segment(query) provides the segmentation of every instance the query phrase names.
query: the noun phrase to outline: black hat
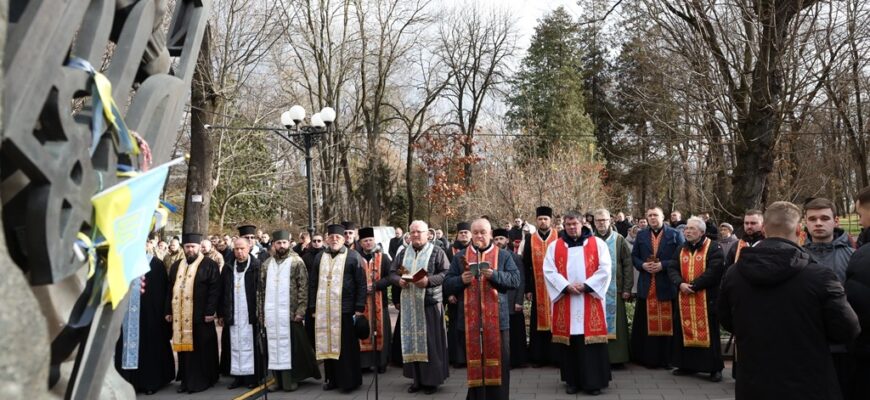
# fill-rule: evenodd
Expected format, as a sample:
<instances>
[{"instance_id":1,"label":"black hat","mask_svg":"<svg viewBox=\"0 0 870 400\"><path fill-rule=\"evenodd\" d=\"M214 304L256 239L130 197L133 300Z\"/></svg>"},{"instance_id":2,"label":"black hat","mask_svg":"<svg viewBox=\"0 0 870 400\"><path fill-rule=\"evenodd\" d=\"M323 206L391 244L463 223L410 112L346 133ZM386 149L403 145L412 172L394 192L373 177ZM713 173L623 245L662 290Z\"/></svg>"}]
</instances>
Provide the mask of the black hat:
<instances>
[{"instance_id":1,"label":"black hat","mask_svg":"<svg viewBox=\"0 0 870 400\"><path fill-rule=\"evenodd\" d=\"M457 225L457 232L462 231L470 231L471 229L471 224L467 222L459 222Z\"/></svg>"},{"instance_id":2,"label":"black hat","mask_svg":"<svg viewBox=\"0 0 870 400\"><path fill-rule=\"evenodd\" d=\"M255 235L256 233L256 229L257 229L255 225L252 225L248 224L250 225L243 225L238 227L239 235L242 236L251 235Z\"/></svg>"},{"instance_id":3,"label":"black hat","mask_svg":"<svg viewBox=\"0 0 870 400\"><path fill-rule=\"evenodd\" d=\"M540 206L536 208L536 217L539 216L546 216L552 218L553 216L553 212L552 208L545 206Z\"/></svg>"},{"instance_id":4,"label":"black hat","mask_svg":"<svg viewBox=\"0 0 870 400\"><path fill-rule=\"evenodd\" d=\"M505 229L501 228L498 228L493 230L493 237L497 237L501 236L502 237L509 238L509 231Z\"/></svg>"},{"instance_id":5,"label":"black hat","mask_svg":"<svg viewBox=\"0 0 870 400\"><path fill-rule=\"evenodd\" d=\"M341 225L343 226L345 230L355 230L357 229L357 225L354 222L350 221L342 221Z\"/></svg>"},{"instance_id":6,"label":"black hat","mask_svg":"<svg viewBox=\"0 0 870 400\"><path fill-rule=\"evenodd\" d=\"M288 231L284 230L279 230L272 233L272 239L273 241L284 240L290 240L290 235Z\"/></svg>"},{"instance_id":7,"label":"black hat","mask_svg":"<svg viewBox=\"0 0 870 400\"><path fill-rule=\"evenodd\" d=\"M194 233L184 233L182 236L182 244L199 244L201 243L203 239L203 235L202 234Z\"/></svg>"},{"instance_id":8,"label":"black hat","mask_svg":"<svg viewBox=\"0 0 870 400\"><path fill-rule=\"evenodd\" d=\"M359 237L360 240L368 238L374 238L374 229L371 227L365 227L360 229L359 229L358 233Z\"/></svg>"},{"instance_id":9,"label":"black hat","mask_svg":"<svg viewBox=\"0 0 870 400\"><path fill-rule=\"evenodd\" d=\"M345 230L345 226L342 224L332 224L327 227L327 234L329 235L336 234L343 235Z\"/></svg>"},{"instance_id":10,"label":"black hat","mask_svg":"<svg viewBox=\"0 0 870 400\"><path fill-rule=\"evenodd\" d=\"M361 340L368 339L370 335L370 326L369 322L365 316L354 316L354 331L357 339Z\"/></svg>"}]
</instances>

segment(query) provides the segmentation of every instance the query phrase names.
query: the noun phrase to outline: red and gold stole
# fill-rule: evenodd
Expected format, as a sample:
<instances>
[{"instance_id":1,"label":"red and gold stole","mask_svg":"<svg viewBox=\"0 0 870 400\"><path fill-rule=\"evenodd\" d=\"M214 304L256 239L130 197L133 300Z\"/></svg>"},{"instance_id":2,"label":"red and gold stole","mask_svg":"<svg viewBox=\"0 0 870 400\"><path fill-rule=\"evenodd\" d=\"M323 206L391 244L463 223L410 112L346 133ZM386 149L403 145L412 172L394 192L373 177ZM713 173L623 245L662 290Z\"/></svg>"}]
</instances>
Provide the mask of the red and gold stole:
<instances>
[{"instance_id":1,"label":"red and gold stole","mask_svg":"<svg viewBox=\"0 0 870 400\"><path fill-rule=\"evenodd\" d=\"M492 386L501 386L501 336L499 320L499 301L497 289L493 288L488 280L482 276L478 278L473 278L471 284L464 289L464 301L465 335L467 358L467 381L468 387ZM465 251L465 271L470 270L469 263L489 262L492 269L497 271L499 249L493 244L489 251L485 252L478 257L470 245ZM481 354L480 339L481 319L483 323L483 337L485 354ZM481 365L481 359L484 359L484 366Z\"/></svg>"},{"instance_id":2,"label":"red and gold stole","mask_svg":"<svg viewBox=\"0 0 870 400\"><path fill-rule=\"evenodd\" d=\"M532 266L534 278L536 303L537 327L537 331L547 331L551 330L551 304L546 287L543 269L543 262L547 248L550 244L557 239L557 235L554 229L550 229L549 234L546 240L542 240L538 233L531 234L531 252Z\"/></svg>"},{"instance_id":3,"label":"red and gold stole","mask_svg":"<svg viewBox=\"0 0 870 400\"><path fill-rule=\"evenodd\" d=\"M706 289L692 294L679 293L680 322L682 327L683 340L684 346L710 348L710 333L708 323L708 315ZM685 247L681 250L680 259L681 274L686 282L690 282L698 278L706 270L706 255L711 241L705 237L702 247L694 252Z\"/></svg>"},{"instance_id":4,"label":"red and gold stole","mask_svg":"<svg viewBox=\"0 0 870 400\"><path fill-rule=\"evenodd\" d=\"M604 310L602 302L594 297L589 293L583 293L584 307L584 340L586 344L597 343L607 343L607 329ZM567 295L561 297L553 306L552 342L569 345L571 320L571 297ZM596 241L594 237L589 237L584 245L585 273L587 278L595 273L599 265L598 250ZM567 279L568 275L567 267L568 263L568 246L561 238L556 241L554 259L555 266L559 274Z\"/></svg>"},{"instance_id":5,"label":"red and gold stole","mask_svg":"<svg viewBox=\"0 0 870 400\"><path fill-rule=\"evenodd\" d=\"M656 272L651 275L651 281L646 303L647 321L648 336L673 336L673 313L671 301L659 302L657 298L656 283ZM652 256L656 258L661 240L664 235L664 228L657 235L650 230L652 246Z\"/></svg>"},{"instance_id":6,"label":"red and gold stole","mask_svg":"<svg viewBox=\"0 0 870 400\"><path fill-rule=\"evenodd\" d=\"M371 300L367 299L364 313L370 322L371 329L377 333L377 340L376 347L378 351L383 351L383 306L381 294L377 291L367 296L374 296L375 310L371 310ZM382 253L379 251L374 253L373 258L364 265L367 282L368 285L374 285L375 282L381 279L381 272ZM368 338L360 341L360 350L363 352L369 352L374 350L372 342L372 334Z\"/></svg>"},{"instance_id":7,"label":"red and gold stole","mask_svg":"<svg viewBox=\"0 0 870 400\"><path fill-rule=\"evenodd\" d=\"M747 242L741 239L737 242L736 247L734 262L736 263L739 259L741 252L742 249L749 246Z\"/></svg>"}]
</instances>

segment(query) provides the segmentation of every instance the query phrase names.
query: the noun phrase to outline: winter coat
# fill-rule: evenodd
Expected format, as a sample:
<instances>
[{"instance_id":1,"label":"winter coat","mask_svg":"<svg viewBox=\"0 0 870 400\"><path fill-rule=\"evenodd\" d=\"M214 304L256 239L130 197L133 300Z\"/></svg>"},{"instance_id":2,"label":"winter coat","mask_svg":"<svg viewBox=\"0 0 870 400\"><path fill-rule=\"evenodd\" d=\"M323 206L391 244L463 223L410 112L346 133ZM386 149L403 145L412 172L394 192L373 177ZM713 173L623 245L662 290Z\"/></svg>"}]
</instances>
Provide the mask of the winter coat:
<instances>
[{"instance_id":1,"label":"winter coat","mask_svg":"<svg viewBox=\"0 0 870 400\"><path fill-rule=\"evenodd\" d=\"M829 343L849 343L859 332L858 318L846 300L844 289L830 268L817 264L806 250L788 240L768 237L753 247L743 249L738 262L728 269L722 282L719 297L719 314L722 327L735 334L740 361L740 376L736 383L736 397L744 399L817 399L834 400L842 398L829 349Z\"/></svg>"},{"instance_id":2,"label":"winter coat","mask_svg":"<svg viewBox=\"0 0 870 400\"><path fill-rule=\"evenodd\" d=\"M730 250L738 241L737 237L733 234L726 238L722 238L718 239L718 242L723 251L724 256L725 255L729 254Z\"/></svg>"},{"instance_id":3,"label":"winter coat","mask_svg":"<svg viewBox=\"0 0 870 400\"><path fill-rule=\"evenodd\" d=\"M662 237L659 246L657 257L662 265L662 271L656 275L657 300L671 300L677 298L677 289L672 283L667 275L667 269L672 267L674 263L674 255L685 241L684 236L674 228L664 226L661 233ZM652 253L652 232L650 227L638 232L635 243L632 249L632 258L634 266L639 272L637 288L637 297L646 300L651 283L651 274L643 269L643 265Z\"/></svg>"},{"instance_id":4,"label":"winter coat","mask_svg":"<svg viewBox=\"0 0 870 400\"><path fill-rule=\"evenodd\" d=\"M863 357L870 357L870 242L861 247L852 255L846 271L846 277L845 288L848 300L858 316L862 330L861 333L855 341L854 346L855 353Z\"/></svg>"},{"instance_id":5,"label":"winter coat","mask_svg":"<svg viewBox=\"0 0 870 400\"><path fill-rule=\"evenodd\" d=\"M846 281L846 270L850 259L854 251L851 244L848 233L837 227L834 232L834 240L830 243L813 243L810 236L807 237L807 241L804 246L808 252L812 255L817 263L832 269L841 283Z\"/></svg>"}]
</instances>

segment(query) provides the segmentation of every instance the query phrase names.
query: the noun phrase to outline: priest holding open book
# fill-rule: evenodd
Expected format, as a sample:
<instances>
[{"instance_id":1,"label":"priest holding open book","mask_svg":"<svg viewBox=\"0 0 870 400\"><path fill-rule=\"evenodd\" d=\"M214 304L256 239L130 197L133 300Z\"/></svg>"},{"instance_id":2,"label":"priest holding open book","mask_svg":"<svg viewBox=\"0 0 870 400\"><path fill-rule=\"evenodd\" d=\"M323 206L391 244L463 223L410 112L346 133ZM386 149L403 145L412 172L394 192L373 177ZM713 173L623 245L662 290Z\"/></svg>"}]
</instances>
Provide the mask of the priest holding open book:
<instances>
[{"instance_id":1,"label":"priest holding open book","mask_svg":"<svg viewBox=\"0 0 870 400\"><path fill-rule=\"evenodd\" d=\"M409 227L411 245L400 252L391 265L389 278L392 283L401 287L400 316L401 356L403 360L404 376L413 379L413 383L408 389L409 394L421 391L427 394L435 393L438 387L448 376L448 356L442 304L442 285L449 263L444 250L428 241L428 225L422 221L413 221Z\"/></svg>"}]
</instances>

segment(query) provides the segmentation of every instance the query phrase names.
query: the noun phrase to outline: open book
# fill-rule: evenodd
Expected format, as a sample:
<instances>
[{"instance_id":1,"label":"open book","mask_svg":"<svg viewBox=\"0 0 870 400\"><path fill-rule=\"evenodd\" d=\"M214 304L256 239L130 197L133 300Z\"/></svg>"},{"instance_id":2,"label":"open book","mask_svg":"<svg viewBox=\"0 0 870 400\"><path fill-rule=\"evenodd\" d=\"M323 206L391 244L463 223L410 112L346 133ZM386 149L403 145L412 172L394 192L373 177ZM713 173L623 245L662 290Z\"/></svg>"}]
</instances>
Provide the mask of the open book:
<instances>
[{"instance_id":1,"label":"open book","mask_svg":"<svg viewBox=\"0 0 870 400\"><path fill-rule=\"evenodd\" d=\"M414 275L410 274L408 270L404 267L400 267L396 270L399 272L401 279L407 282L415 282L419 281L428 275L427 269L422 269L418 270Z\"/></svg>"}]
</instances>

